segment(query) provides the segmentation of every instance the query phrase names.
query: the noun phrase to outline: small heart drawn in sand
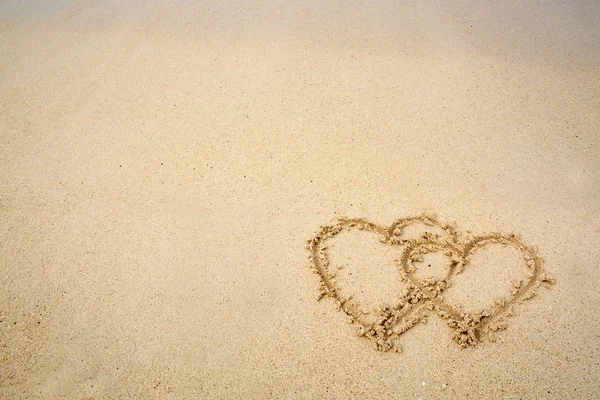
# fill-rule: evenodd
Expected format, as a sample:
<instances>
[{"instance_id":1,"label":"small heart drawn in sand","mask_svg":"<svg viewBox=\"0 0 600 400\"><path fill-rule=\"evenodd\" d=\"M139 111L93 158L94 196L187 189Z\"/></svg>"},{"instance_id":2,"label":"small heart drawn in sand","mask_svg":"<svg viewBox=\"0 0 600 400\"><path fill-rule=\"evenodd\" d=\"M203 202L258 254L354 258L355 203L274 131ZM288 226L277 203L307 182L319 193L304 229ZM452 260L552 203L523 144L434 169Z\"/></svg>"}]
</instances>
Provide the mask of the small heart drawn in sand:
<instances>
[{"instance_id":1,"label":"small heart drawn in sand","mask_svg":"<svg viewBox=\"0 0 600 400\"><path fill-rule=\"evenodd\" d=\"M514 306L534 296L540 284L554 284L553 280L545 276L541 257L514 235L492 234L474 237L459 234L453 226L441 223L433 215L423 214L419 216L399 219L387 228L361 219L340 218L336 224L322 227L315 237L307 242L311 267L320 279L320 298L329 297L335 302L338 308L347 314L351 323L356 326L358 334L371 340L380 351L401 350L396 340L419 322L425 321L430 312L436 312L452 330L452 338L462 347L474 346L486 337L494 341L496 332L507 327L506 319L512 314ZM382 306L375 312L367 312L351 297L344 296L331 270L327 242L343 231L355 229L374 233L382 243L403 248L401 257L395 261L401 280L407 285L395 306ZM465 269L471 268L470 261L476 251L494 243L513 247L520 251L529 276L517 282L507 296L496 300L486 309L469 313L443 299L444 292ZM444 277L422 279L417 276L415 263L421 261L423 256L441 251L447 258ZM405 228L418 223L433 228L442 233L425 233L417 237L408 237Z\"/></svg>"}]
</instances>

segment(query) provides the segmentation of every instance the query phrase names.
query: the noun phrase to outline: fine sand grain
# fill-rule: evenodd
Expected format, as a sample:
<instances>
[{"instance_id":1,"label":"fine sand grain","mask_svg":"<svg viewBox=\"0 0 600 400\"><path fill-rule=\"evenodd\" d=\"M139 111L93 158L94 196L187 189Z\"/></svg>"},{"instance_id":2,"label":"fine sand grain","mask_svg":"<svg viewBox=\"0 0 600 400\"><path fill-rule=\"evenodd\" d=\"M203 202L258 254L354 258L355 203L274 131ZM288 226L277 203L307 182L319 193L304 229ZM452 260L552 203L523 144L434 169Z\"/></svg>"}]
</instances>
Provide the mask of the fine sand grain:
<instances>
[{"instance_id":1,"label":"fine sand grain","mask_svg":"<svg viewBox=\"0 0 600 400\"><path fill-rule=\"evenodd\" d=\"M498 398L599 399L600 395L600 4L596 1L416 2L320 1L0 0L0 399L105 399L284 398L381 399Z\"/></svg>"}]
</instances>

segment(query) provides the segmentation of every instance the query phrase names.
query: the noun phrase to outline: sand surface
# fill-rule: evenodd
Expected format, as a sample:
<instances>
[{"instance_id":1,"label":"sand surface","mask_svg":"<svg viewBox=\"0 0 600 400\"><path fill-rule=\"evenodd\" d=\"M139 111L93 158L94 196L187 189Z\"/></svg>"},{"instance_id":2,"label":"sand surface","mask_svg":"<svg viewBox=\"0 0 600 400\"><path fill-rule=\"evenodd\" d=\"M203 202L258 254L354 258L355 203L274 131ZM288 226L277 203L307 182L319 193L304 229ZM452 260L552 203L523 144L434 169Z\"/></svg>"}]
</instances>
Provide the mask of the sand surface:
<instances>
[{"instance_id":1,"label":"sand surface","mask_svg":"<svg viewBox=\"0 0 600 400\"><path fill-rule=\"evenodd\" d=\"M1 0L0 5L0 398L12 399L373 398L427 399L446 398L596 398L600 396L600 4L595 1L422 2L314 1L77 1ZM382 227L428 211L466 235L515 234L543 258L545 271L557 284L540 286L537 296L518 305L495 340L462 349L436 311L397 338L403 352L378 351L366 337L361 337L328 295L319 301L319 276L311 271L306 242L342 217L362 218ZM353 230L335 237L329 249L341 289L368 310L398 301L403 283L395 262L402 252L365 231ZM501 245L483 248L443 294L445 299L468 313L491 306L496 298L510 296L512 285L529 274L519 251ZM414 275L443 274L443 255L430 253Z\"/></svg>"}]
</instances>

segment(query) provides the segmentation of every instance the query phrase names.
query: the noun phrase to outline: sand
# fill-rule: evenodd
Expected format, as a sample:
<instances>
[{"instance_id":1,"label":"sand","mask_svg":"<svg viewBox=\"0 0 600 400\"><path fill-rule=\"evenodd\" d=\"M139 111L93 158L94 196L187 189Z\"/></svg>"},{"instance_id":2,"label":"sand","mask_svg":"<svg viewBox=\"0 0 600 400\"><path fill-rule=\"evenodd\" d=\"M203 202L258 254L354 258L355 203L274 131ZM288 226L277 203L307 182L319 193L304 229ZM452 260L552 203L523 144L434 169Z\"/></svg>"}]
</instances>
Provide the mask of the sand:
<instances>
[{"instance_id":1,"label":"sand","mask_svg":"<svg viewBox=\"0 0 600 400\"><path fill-rule=\"evenodd\" d=\"M0 2L0 398L164 399L169 398L507 398L595 398L600 396L600 94L600 6L596 1L546 2L310 2L66 1L9 1ZM318 302L323 283L305 246L325 226L336 226L340 219L367 221L367 229L348 229L332 238L326 254L338 288L367 314L389 318L358 329L328 293ZM425 213L461 235L454 249L439 231L406 233L410 242L394 243L393 221ZM417 288L416 313L405 318L394 307ZM393 318L398 324L391 343L369 341ZM469 256L465 246L478 237L496 238L498 243L484 243ZM465 267L460 274L446 266L449 257ZM519 290L540 285L534 298ZM503 317L488 323L491 314Z\"/></svg>"}]
</instances>

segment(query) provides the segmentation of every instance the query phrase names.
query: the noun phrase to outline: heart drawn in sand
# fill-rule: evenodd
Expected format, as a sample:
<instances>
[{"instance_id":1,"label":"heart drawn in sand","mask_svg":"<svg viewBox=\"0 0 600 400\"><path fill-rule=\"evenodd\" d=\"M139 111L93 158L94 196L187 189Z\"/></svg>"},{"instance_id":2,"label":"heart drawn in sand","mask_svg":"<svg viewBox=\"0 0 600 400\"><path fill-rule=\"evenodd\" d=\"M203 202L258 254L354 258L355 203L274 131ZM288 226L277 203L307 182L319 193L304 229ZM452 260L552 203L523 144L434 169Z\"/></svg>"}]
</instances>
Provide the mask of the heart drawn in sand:
<instances>
[{"instance_id":1,"label":"heart drawn in sand","mask_svg":"<svg viewBox=\"0 0 600 400\"><path fill-rule=\"evenodd\" d=\"M534 296L540 284L554 284L553 280L545 276L541 257L514 235L492 234L474 237L459 234L453 226L439 222L434 216L425 214L418 216L399 219L387 228L361 219L340 218L336 224L322 227L315 237L307 242L311 267L320 279L320 298L329 297L334 301L339 309L347 314L351 323L356 326L358 334L371 340L380 351L401 350L396 339L418 323L425 320L430 312L436 312L452 330L452 338L462 347L474 346L486 337L495 341L495 332L506 328L507 317L511 315L514 306ZM407 286L396 305L380 307L377 312L365 312L352 297L346 297L336 283L335 275L331 270L326 242L343 231L353 229L363 230L375 234L383 244L404 248L401 257L395 261L401 279ZM443 293L465 269L471 267L470 261L475 251L493 243L514 247L520 251L528 271L528 277L514 285L508 296L497 300L485 310L469 313L457 306L448 303L444 298ZM445 270L445 276L440 279L430 278L422 280L417 275L415 265L425 254L443 252L448 260ZM415 223L437 228L442 234L427 233L415 238L408 238L404 229Z\"/></svg>"}]
</instances>

